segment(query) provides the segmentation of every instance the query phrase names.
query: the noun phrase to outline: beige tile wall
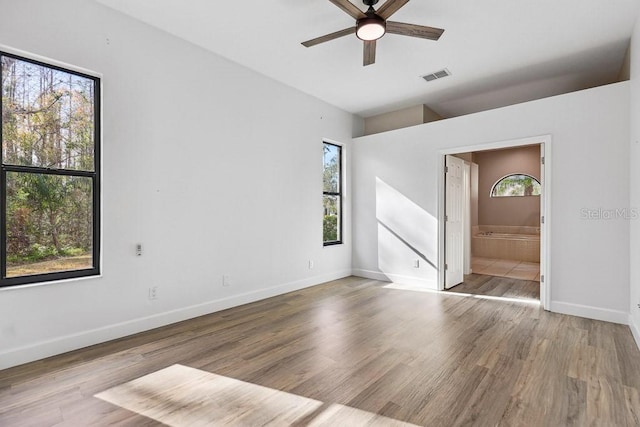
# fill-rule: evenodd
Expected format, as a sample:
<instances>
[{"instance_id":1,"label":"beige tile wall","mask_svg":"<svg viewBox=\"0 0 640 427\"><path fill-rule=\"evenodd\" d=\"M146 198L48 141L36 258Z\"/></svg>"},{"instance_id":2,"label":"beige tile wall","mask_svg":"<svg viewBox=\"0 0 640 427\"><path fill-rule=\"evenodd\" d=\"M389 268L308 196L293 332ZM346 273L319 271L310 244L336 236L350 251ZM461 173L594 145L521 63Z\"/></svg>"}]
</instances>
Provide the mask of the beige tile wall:
<instances>
[{"instance_id":1,"label":"beige tile wall","mask_svg":"<svg viewBox=\"0 0 640 427\"><path fill-rule=\"evenodd\" d=\"M472 239L472 256L498 259L515 260L531 262L540 262L540 250L539 227L513 226L493 226L479 225ZM518 234L531 235L532 239L512 239L484 238L481 236L477 236L477 232L490 232L501 233Z\"/></svg>"}]
</instances>

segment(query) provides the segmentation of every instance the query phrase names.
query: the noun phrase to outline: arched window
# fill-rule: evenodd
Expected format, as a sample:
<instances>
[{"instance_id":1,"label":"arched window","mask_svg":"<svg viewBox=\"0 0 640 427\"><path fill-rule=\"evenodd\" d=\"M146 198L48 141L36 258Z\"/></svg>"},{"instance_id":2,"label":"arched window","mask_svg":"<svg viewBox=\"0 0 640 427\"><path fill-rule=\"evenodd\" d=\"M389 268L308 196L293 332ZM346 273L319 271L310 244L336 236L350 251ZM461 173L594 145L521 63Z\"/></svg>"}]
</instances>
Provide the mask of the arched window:
<instances>
[{"instance_id":1,"label":"arched window","mask_svg":"<svg viewBox=\"0 0 640 427\"><path fill-rule=\"evenodd\" d=\"M491 190L490 197L508 197L531 196L539 196L541 192L541 183L534 177L527 174L510 174L498 180L493 186Z\"/></svg>"}]
</instances>

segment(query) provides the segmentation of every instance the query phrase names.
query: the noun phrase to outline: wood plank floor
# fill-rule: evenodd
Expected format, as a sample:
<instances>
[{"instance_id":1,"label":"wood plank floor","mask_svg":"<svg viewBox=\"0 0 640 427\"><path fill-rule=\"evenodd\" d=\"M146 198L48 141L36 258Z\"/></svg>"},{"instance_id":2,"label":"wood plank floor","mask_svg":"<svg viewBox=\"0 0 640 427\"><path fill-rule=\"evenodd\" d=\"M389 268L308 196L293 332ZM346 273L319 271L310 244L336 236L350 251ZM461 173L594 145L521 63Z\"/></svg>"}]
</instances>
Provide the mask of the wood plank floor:
<instances>
[{"instance_id":1,"label":"wood plank floor","mask_svg":"<svg viewBox=\"0 0 640 427\"><path fill-rule=\"evenodd\" d=\"M544 312L535 304L468 297L463 294L416 292L388 288L386 283L351 277L62 355L0 372L0 426L43 425L77 426L94 425L154 426L162 423L94 397L110 389L177 364L224 377L322 402L322 407L342 406L412 424L434 426L477 425L542 426L587 425L610 426L640 426L640 355L627 326ZM314 425L313 413L294 425ZM507 288L498 282L492 285L492 290Z\"/></svg>"},{"instance_id":2,"label":"wood plank floor","mask_svg":"<svg viewBox=\"0 0 640 427\"><path fill-rule=\"evenodd\" d=\"M471 274L464 277L464 282L450 289L448 292L465 293L512 299L535 300L540 301L540 282L531 280L521 280L513 278L478 274Z\"/></svg>"}]
</instances>

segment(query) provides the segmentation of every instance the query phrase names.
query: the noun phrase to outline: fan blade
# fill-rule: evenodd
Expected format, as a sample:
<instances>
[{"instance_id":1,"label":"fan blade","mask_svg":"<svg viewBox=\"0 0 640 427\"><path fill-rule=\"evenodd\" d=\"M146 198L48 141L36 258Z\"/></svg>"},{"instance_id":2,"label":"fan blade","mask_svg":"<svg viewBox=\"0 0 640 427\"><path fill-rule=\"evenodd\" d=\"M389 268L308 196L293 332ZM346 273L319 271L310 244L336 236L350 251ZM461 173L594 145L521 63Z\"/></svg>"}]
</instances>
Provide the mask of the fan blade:
<instances>
[{"instance_id":1,"label":"fan blade","mask_svg":"<svg viewBox=\"0 0 640 427\"><path fill-rule=\"evenodd\" d=\"M356 6L347 0L328 0L332 3L341 9L355 19L365 18L363 17L367 16Z\"/></svg>"},{"instance_id":2,"label":"fan blade","mask_svg":"<svg viewBox=\"0 0 640 427\"><path fill-rule=\"evenodd\" d=\"M374 41L364 41L364 51L363 66L367 66L375 63L376 49L376 40L372 40Z\"/></svg>"},{"instance_id":3,"label":"fan blade","mask_svg":"<svg viewBox=\"0 0 640 427\"><path fill-rule=\"evenodd\" d=\"M438 40L444 31L444 29L411 24L387 21L386 26L386 32L388 33L434 40Z\"/></svg>"},{"instance_id":4,"label":"fan blade","mask_svg":"<svg viewBox=\"0 0 640 427\"><path fill-rule=\"evenodd\" d=\"M348 35L355 33L355 27L352 27L345 29L329 34L310 40L306 41L301 44L306 47L311 47L316 45L322 43L329 41Z\"/></svg>"},{"instance_id":5,"label":"fan blade","mask_svg":"<svg viewBox=\"0 0 640 427\"><path fill-rule=\"evenodd\" d=\"M386 20L387 19L402 7L407 4L409 0L387 0L376 12L377 15Z\"/></svg>"}]
</instances>

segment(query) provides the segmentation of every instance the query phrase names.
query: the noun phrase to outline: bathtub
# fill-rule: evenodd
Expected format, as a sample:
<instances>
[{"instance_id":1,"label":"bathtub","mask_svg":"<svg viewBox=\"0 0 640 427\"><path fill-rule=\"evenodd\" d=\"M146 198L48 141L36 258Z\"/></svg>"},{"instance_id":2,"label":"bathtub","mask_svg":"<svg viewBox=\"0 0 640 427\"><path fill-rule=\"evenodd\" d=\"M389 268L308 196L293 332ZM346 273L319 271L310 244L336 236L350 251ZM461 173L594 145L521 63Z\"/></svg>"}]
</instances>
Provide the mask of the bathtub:
<instances>
[{"instance_id":1,"label":"bathtub","mask_svg":"<svg viewBox=\"0 0 640 427\"><path fill-rule=\"evenodd\" d=\"M471 248L473 256L498 259L505 259L532 262L540 262L540 227L491 226L486 226L482 225L473 227Z\"/></svg>"}]
</instances>

